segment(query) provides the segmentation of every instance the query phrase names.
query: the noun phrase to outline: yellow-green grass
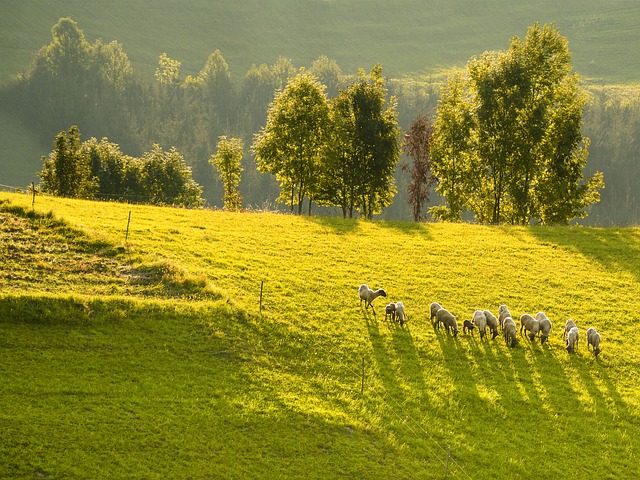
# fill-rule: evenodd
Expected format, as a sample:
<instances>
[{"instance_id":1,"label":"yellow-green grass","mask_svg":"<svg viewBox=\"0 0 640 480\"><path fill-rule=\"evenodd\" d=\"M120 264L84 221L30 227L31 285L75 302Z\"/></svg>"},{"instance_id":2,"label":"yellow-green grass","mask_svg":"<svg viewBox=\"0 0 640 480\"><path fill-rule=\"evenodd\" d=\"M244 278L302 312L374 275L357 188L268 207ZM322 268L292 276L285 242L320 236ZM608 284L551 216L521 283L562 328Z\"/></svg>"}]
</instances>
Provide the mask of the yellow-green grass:
<instances>
[{"instance_id":1,"label":"yellow-green grass","mask_svg":"<svg viewBox=\"0 0 640 480\"><path fill-rule=\"evenodd\" d=\"M38 196L31 216L31 196L1 193L2 223L14 225L0 247L0 356L0 423L0 477L263 478L444 478L633 478L637 475L640 402L638 328L640 317L640 229L521 227L352 221L265 213L233 213L92 202ZM523 335L516 349L507 348L500 338L482 341L462 332L455 338L430 326L428 308L435 299L463 320L479 307L494 311L505 302L515 316L544 310L555 324L548 345L531 344ZM575 318L583 334L577 353L569 356L560 337L565 319ZM389 293L375 301L377 316L360 306L356 290L361 282ZM403 300L409 317L404 329L384 319L385 302ZM589 325L598 328L604 341L597 361L587 349L584 333ZM28 282L17 263L20 259L32 268Z\"/></svg>"}]
</instances>

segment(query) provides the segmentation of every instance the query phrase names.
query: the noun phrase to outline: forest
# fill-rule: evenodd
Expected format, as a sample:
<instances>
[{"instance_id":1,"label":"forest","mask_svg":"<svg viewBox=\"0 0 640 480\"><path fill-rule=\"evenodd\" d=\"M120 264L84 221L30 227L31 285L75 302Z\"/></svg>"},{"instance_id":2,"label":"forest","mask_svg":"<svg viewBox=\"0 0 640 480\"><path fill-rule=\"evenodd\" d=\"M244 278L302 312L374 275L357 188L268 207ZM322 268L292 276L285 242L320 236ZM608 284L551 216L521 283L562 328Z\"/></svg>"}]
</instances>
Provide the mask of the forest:
<instances>
[{"instance_id":1,"label":"forest","mask_svg":"<svg viewBox=\"0 0 640 480\"><path fill-rule=\"evenodd\" d=\"M203 187L203 196L209 205L221 207L224 188L209 161L221 136L239 138L248 146L266 123L268 110L275 97L301 69L282 56L273 64L254 65L242 75L233 74L222 53L217 50L210 54L198 75L182 75L180 60L160 53L155 73L151 79L137 71L119 42L88 41L79 26L72 19L61 19L52 29L51 42L35 52L31 65L14 80L2 86L0 96L3 110L28 123L42 140L52 145L59 131L78 125L83 135L116 143L127 155L140 156L158 146L167 150L175 147L192 170L194 180ZM583 114L582 134L589 139L589 152L585 175L590 176L599 171L603 172L606 186L600 193L601 201L589 208L588 216L579 223L598 225L636 225L640 218L640 206L633 180L640 174L640 104L638 87L582 84L587 99ZM395 98L398 123L402 132L408 131L412 122L421 115L434 116L443 84L443 78L420 81L406 78L385 78L387 100ZM243 173L239 188L246 207L287 208L276 201L280 193L276 177L259 172L251 151L246 148L242 160ZM336 61L323 54L305 69L315 75L326 88L327 98L334 98L358 77L358 72L344 73ZM383 210L381 216L388 219L409 219L414 214L408 200L409 173L403 167L409 159L402 156L394 173L397 191L392 203ZM339 216L339 208L324 208L320 212ZM430 206L441 203L442 198L432 192Z\"/></svg>"}]
</instances>

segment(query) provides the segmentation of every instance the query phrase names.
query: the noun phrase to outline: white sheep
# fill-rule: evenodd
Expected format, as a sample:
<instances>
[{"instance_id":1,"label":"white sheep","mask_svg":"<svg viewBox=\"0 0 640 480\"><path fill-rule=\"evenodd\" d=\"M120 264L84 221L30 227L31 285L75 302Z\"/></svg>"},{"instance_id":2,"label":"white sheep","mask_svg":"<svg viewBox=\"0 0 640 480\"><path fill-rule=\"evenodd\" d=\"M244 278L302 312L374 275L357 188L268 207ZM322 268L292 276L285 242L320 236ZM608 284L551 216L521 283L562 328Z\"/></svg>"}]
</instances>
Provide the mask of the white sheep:
<instances>
[{"instance_id":1,"label":"white sheep","mask_svg":"<svg viewBox=\"0 0 640 480\"><path fill-rule=\"evenodd\" d=\"M477 326L481 341L483 339L486 333L486 318L482 310L477 310L473 312L472 322Z\"/></svg>"},{"instance_id":2,"label":"white sheep","mask_svg":"<svg viewBox=\"0 0 640 480\"><path fill-rule=\"evenodd\" d=\"M517 344L517 336L516 331L517 331L515 323L509 315L508 317L504 318L502 323L503 329L503 333L505 340L506 345L514 348Z\"/></svg>"},{"instance_id":3,"label":"white sheep","mask_svg":"<svg viewBox=\"0 0 640 480\"><path fill-rule=\"evenodd\" d=\"M522 334L524 328L525 334L528 330L530 340L533 342L538 334L540 329L539 322L534 317L529 314L523 314L520 318L520 334Z\"/></svg>"},{"instance_id":4,"label":"white sheep","mask_svg":"<svg viewBox=\"0 0 640 480\"><path fill-rule=\"evenodd\" d=\"M503 324L505 319L508 317L512 317L506 305L505 306L504 304L499 306L498 313L498 322L500 326L500 328L503 328Z\"/></svg>"},{"instance_id":5,"label":"white sheep","mask_svg":"<svg viewBox=\"0 0 640 480\"><path fill-rule=\"evenodd\" d=\"M573 327L577 327L577 326L574 320L570 318L566 322L565 327L562 338L565 339L568 333Z\"/></svg>"},{"instance_id":6,"label":"white sheep","mask_svg":"<svg viewBox=\"0 0 640 480\"><path fill-rule=\"evenodd\" d=\"M437 311L441 309L441 305L437 302L432 302L430 305L430 319L432 323L436 317Z\"/></svg>"},{"instance_id":7,"label":"white sheep","mask_svg":"<svg viewBox=\"0 0 640 480\"><path fill-rule=\"evenodd\" d=\"M568 353L573 353L578 346L579 336L579 332L578 328L574 326L569 331L567 335L566 346Z\"/></svg>"},{"instance_id":8,"label":"white sheep","mask_svg":"<svg viewBox=\"0 0 640 480\"><path fill-rule=\"evenodd\" d=\"M538 321L541 335L541 344L543 344L547 341L552 327L552 323L549 319L544 312L538 312L535 317Z\"/></svg>"},{"instance_id":9,"label":"white sheep","mask_svg":"<svg viewBox=\"0 0 640 480\"><path fill-rule=\"evenodd\" d=\"M436 320L438 324L442 322L446 329L448 333L453 332L454 338L458 333L458 327L457 322L455 316L445 309L443 307L437 311L436 316Z\"/></svg>"},{"instance_id":10,"label":"white sheep","mask_svg":"<svg viewBox=\"0 0 640 480\"><path fill-rule=\"evenodd\" d=\"M495 339L496 336L498 336L498 321L496 317L489 311L487 310L483 310L486 319L486 323L492 333L492 339Z\"/></svg>"},{"instance_id":11,"label":"white sheep","mask_svg":"<svg viewBox=\"0 0 640 480\"><path fill-rule=\"evenodd\" d=\"M375 316L375 310L372 304L373 300L380 296L385 297L387 296L385 291L383 289L379 289L375 291L369 288L367 284L363 284L359 286L358 292L360 300L360 305L362 305L362 301L365 301L365 309L371 306L372 310Z\"/></svg>"},{"instance_id":12,"label":"white sheep","mask_svg":"<svg viewBox=\"0 0 640 480\"><path fill-rule=\"evenodd\" d=\"M396 307L395 314L398 321L401 326L406 322L406 317L405 308L403 302L399 301L397 302L396 303Z\"/></svg>"},{"instance_id":13,"label":"white sheep","mask_svg":"<svg viewBox=\"0 0 640 480\"><path fill-rule=\"evenodd\" d=\"M591 327L586 331L587 341L587 347L589 350L589 346L592 346L595 357L597 358L601 350L599 346L601 339L599 334L595 328Z\"/></svg>"}]
</instances>

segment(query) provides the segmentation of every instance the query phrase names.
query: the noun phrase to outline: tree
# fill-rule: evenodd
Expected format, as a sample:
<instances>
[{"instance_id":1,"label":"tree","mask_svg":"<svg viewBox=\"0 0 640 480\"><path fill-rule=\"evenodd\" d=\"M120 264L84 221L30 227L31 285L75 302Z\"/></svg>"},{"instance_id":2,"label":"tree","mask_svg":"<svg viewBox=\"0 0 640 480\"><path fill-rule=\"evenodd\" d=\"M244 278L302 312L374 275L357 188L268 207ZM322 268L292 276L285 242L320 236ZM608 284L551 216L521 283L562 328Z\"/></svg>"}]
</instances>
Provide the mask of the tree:
<instances>
[{"instance_id":1,"label":"tree","mask_svg":"<svg viewBox=\"0 0 640 480\"><path fill-rule=\"evenodd\" d=\"M474 123L469 95L465 88L465 84L461 72L456 72L443 87L438 105L431 150L432 167L434 175L438 180L436 191L446 199L447 205L432 206L429 211L433 217L440 220L455 221L461 221L461 215L469 203L465 193L472 189L474 180L472 151L472 135Z\"/></svg>"},{"instance_id":2,"label":"tree","mask_svg":"<svg viewBox=\"0 0 640 480\"><path fill-rule=\"evenodd\" d=\"M311 209L311 203L318 190L318 178L320 157L323 150L329 121L329 109L324 88L312 74L303 71L290 81L283 91L279 92L269 108L266 125L255 138L252 148L260 171L271 173L279 180L281 189L280 201L288 201L292 212L298 205L298 214L302 213L302 205L305 197L309 196L309 213Z\"/></svg>"},{"instance_id":3,"label":"tree","mask_svg":"<svg viewBox=\"0 0 640 480\"><path fill-rule=\"evenodd\" d=\"M586 207L599 199L598 189L604 186L599 172L584 182L582 172L586 164L588 140L581 136L582 115L585 99L578 86L578 76L571 73L571 64L567 41L554 26L536 24L529 28L524 42L515 36L506 52L486 52L478 58L471 59L467 66L468 75L464 84L458 76L447 89L456 94L447 96L446 88L437 113L445 118L436 122L435 147L437 160L433 163L444 186L438 188L445 193L449 206L433 210L441 218L458 219L463 207L471 209L480 222L526 224L533 220L543 223L566 223L572 218L584 216ZM467 132L467 140L460 139L459 133ZM456 162L456 169L441 169ZM453 191L451 186L461 186L463 190Z\"/></svg>"},{"instance_id":4,"label":"tree","mask_svg":"<svg viewBox=\"0 0 640 480\"><path fill-rule=\"evenodd\" d=\"M332 135L326 156L329 161L328 171L323 182L323 203L342 207L344 216L348 213L352 217L354 209L360 209L365 217L371 219L374 213L378 213L386 206L390 204L396 191L393 175L400 153L398 141L399 131L394 97L387 105L385 98L387 93L382 75L382 67L376 64L368 76L361 70L357 80L347 88L341 91L331 105L332 115Z\"/></svg>"},{"instance_id":5,"label":"tree","mask_svg":"<svg viewBox=\"0 0 640 480\"><path fill-rule=\"evenodd\" d=\"M43 163L43 170L37 174L41 179L41 191L63 197L80 198L92 198L98 188L97 180L91 176L91 168L88 156L83 151L81 147L79 129L74 124L67 133L61 131L56 137L53 150L48 157L42 157Z\"/></svg>"},{"instance_id":6,"label":"tree","mask_svg":"<svg viewBox=\"0 0 640 480\"><path fill-rule=\"evenodd\" d=\"M429 188L433 184L434 179L430 171L430 152L433 134L433 128L430 124L427 116L424 113L415 119L405 137L403 147L406 154L413 159L413 163L410 165L406 163L402 165L403 171L409 171L411 178L408 188L409 196L408 202L412 205L414 221L418 222L424 219L423 208L429 197Z\"/></svg>"},{"instance_id":7,"label":"tree","mask_svg":"<svg viewBox=\"0 0 640 480\"><path fill-rule=\"evenodd\" d=\"M243 169L241 165L244 150L244 146L242 140L238 138L231 138L229 139L225 136L220 136L217 148L217 153L211 156L209 162L218 170L220 178L224 186L224 194L223 201L225 209L232 211L240 210L242 206L242 200L238 187Z\"/></svg>"},{"instance_id":8,"label":"tree","mask_svg":"<svg viewBox=\"0 0 640 480\"><path fill-rule=\"evenodd\" d=\"M144 195L148 197L152 203L187 206L200 206L202 202L201 195L202 189L192 178L191 170L180 153L173 146L167 153L158 144L154 144L152 150L144 153L141 159L142 163L141 170L141 183Z\"/></svg>"}]
</instances>

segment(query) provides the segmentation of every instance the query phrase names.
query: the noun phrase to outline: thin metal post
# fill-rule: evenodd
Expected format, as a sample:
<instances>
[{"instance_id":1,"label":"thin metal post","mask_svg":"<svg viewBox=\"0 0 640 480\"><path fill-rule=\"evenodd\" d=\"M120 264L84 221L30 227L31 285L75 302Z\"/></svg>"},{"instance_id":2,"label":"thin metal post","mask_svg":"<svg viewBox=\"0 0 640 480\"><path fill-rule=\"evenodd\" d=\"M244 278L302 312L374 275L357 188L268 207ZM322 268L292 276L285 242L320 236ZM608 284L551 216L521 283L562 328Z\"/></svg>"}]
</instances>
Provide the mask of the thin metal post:
<instances>
[{"instance_id":1,"label":"thin metal post","mask_svg":"<svg viewBox=\"0 0 640 480\"><path fill-rule=\"evenodd\" d=\"M263 288L264 282L262 279L261 283L260 296L260 305L259 309L260 315L262 311L263 293Z\"/></svg>"},{"instance_id":2,"label":"thin metal post","mask_svg":"<svg viewBox=\"0 0 640 480\"><path fill-rule=\"evenodd\" d=\"M364 392L365 374L365 359L363 355L362 359L362 363L361 386L361 394L362 396Z\"/></svg>"},{"instance_id":3,"label":"thin metal post","mask_svg":"<svg viewBox=\"0 0 640 480\"><path fill-rule=\"evenodd\" d=\"M127 227L126 231L125 242L125 244L128 240L129 229L131 217L131 210L129 211Z\"/></svg>"}]
</instances>

